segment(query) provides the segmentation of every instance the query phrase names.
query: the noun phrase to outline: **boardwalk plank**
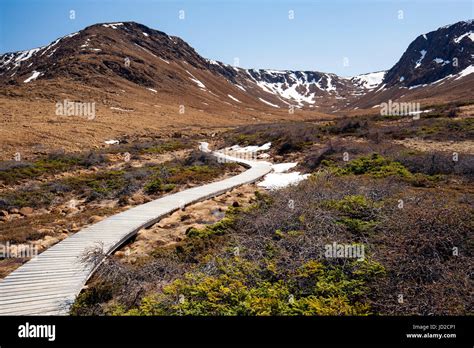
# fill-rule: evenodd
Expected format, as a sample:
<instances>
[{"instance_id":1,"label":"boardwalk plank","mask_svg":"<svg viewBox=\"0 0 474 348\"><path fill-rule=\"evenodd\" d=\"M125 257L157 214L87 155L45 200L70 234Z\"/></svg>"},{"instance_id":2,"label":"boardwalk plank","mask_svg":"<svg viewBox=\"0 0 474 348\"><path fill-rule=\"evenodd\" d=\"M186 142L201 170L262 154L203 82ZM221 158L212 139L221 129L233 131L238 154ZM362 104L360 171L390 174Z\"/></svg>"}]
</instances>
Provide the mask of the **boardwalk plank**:
<instances>
[{"instance_id":1,"label":"boardwalk plank","mask_svg":"<svg viewBox=\"0 0 474 348\"><path fill-rule=\"evenodd\" d=\"M80 263L80 259L86 250L102 243L106 254L110 254L138 231L155 223L165 216L188 205L217 196L239 186L254 182L272 170L270 163L266 162L247 161L213 152L214 156L243 164L250 169L240 174L217 182L195 187L173 194L168 195L112 216L85 228L60 242L26 263L13 272L0 282L0 315L66 315L75 298L81 290L95 269Z\"/></svg>"}]
</instances>

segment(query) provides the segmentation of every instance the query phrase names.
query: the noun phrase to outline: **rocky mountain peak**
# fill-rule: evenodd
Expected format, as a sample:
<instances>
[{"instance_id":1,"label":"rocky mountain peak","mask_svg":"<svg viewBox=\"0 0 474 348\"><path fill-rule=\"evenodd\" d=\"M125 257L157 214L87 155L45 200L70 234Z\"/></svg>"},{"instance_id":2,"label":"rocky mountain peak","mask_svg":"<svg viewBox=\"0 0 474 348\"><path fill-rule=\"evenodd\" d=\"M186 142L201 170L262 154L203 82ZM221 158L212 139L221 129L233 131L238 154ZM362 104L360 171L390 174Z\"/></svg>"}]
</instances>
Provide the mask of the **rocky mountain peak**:
<instances>
[{"instance_id":1,"label":"rocky mountain peak","mask_svg":"<svg viewBox=\"0 0 474 348\"><path fill-rule=\"evenodd\" d=\"M472 21L462 21L448 26L442 27L434 31L418 36L409 46L398 62L388 71L383 82L387 87L396 86L412 87L425 85L433 83L451 75L455 75L460 73L474 64L474 57L472 53L474 50L474 22Z\"/></svg>"}]
</instances>

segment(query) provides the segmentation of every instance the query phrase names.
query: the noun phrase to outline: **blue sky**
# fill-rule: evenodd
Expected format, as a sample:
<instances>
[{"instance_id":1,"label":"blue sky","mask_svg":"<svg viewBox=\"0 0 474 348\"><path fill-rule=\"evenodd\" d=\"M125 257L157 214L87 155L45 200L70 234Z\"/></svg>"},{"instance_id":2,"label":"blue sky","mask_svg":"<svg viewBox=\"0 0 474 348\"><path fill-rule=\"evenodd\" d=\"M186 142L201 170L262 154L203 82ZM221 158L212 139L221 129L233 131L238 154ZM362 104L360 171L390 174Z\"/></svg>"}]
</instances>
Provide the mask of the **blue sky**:
<instances>
[{"instance_id":1,"label":"blue sky","mask_svg":"<svg viewBox=\"0 0 474 348\"><path fill-rule=\"evenodd\" d=\"M27 49L45 45L59 37L79 30L89 25L101 22L135 21L184 39L204 57L232 64L237 56L240 66L247 68L260 68L310 70L336 73L345 76L387 69L396 63L410 42L419 35L445 25L459 21L474 18L474 0L330 0L326 1L294 0L192 0L183 1L154 0L0 0L0 53ZM179 19L179 10L184 10L185 20ZM70 10L75 10L75 19L70 19ZM294 11L294 18L289 20L289 11ZM348 66L343 64L345 56L348 60Z\"/></svg>"}]
</instances>

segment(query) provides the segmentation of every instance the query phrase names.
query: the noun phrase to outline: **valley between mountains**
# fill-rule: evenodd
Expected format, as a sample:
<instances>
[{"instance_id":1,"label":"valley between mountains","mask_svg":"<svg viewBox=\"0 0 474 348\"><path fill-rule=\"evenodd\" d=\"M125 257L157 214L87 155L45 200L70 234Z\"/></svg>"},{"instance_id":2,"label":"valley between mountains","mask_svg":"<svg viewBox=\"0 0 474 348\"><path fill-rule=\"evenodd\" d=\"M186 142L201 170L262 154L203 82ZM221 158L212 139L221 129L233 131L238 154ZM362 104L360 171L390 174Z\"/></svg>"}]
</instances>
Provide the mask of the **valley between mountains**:
<instances>
[{"instance_id":1,"label":"valley between mountains","mask_svg":"<svg viewBox=\"0 0 474 348\"><path fill-rule=\"evenodd\" d=\"M40 154L56 148L75 150L102 146L105 140L125 135L142 135L178 131L213 131L221 127L278 121L312 120L329 119L346 115L379 113L380 104L389 100L402 102L417 101L426 109L435 104L472 100L473 68L473 21L463 21L418 36L409 46L398 62L389 71L371 72L350 78L317 71L279 71L267 69L243 69L202 57L183 40L134 22L98 24L60 38L46 46L24 51L0 55L0 107L2 120L1 141L3 159L11 158L12 153ZM56 105L66 100L71 102L94 103L96 118L91 122L85 117L66 117L56 114Z\"/></svg>"},{"instance_id":2,"label":"valley between mountains","mask_svg":"<svg viewBox=\"0 0 474 348\"><path fill-rule=\"evenodd\" d=\"M471 294L472 237L474 214L474 22L469 19L416 36L391 69L346 78L329 72L238 68L202 56L182 39L134 22L99 23L64 36L43 47L0 55L0 242L13 257L0 258L0 278L6 277L31 259L23 250L42 252L105 218L165 196L240 174L246 169L240 164L218 160L198 147L203 142L225 154L272 163L272 171L256 183L243 185L218 196L184 207L133 235L103 262L75 300L70 315L465 315L473 313ZM103 261L105 256L99 247L84 252L84 262ZM405 102L420 107L403 115L391 107ZM347 245L358 253L346 255Z\"/></svg>"}]
</instances>

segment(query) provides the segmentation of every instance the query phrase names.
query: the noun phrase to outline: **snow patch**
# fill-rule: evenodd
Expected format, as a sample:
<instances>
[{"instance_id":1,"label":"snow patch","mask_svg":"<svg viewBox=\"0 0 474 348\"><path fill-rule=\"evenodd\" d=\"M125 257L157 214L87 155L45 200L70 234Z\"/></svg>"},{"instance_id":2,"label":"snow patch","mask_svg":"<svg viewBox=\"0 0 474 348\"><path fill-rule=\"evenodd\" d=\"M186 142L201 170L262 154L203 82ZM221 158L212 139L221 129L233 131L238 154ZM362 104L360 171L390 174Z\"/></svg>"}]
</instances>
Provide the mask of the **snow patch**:
<instances>
[{"instance_id":1,"label":"snow patch","mask_svg":"<svg viewBox=\"0 0 474 348\"><path fill-rule=\"evenodd\" d=\"M200 142L199 145L200 143L199 148L199 150L205 152L210 152L209 147L209 143L205 142Z\"/></svg>"},{"instance_id":2,"label":"snow patch","mask_svg":"<svg viewBox=\"0 0 474 348\"><path fill-rule=\"evenodd\" d=\"M131 112L134 110L132 109L124 109L117 107L110 107L110 109L115 110L127 112Z\"/></svg>"},{"instance_id":3,"label":"snow patch","mask_svg":"<svg viewBox=\"0 0 474 348\"><path fill-rule=\"evenodd\" d=\"M336 87L332 85L332 79L330 75L326 74L327 80L327 86L326 90L329 92L337 90L336 89Z\"/></svg>"},{"instance_id":4,"label":"snow patch","mask_svg":"<svg viewBox=\"0 0 474 348\"><path fill-rule=\"evenodd\" d=\"M190 77L191 80L195 82L198 86L199 88L206 89L205 85L200 81L193 75L187 70L186 71L187 73L193 77Z\"/></svg>"},{"instance_id":5,"label":"snow patch","mask_svg":"<svg viewBox=\"0 0 474 348\"><path fill-rule=\"evenodd\" d=\"M288 170L297 166L297 163L278 163L280 164L276 164L272 165L272 168L275 173L280 173L287 172Z\"/></svg>"},{"instance_id":6,"label":"snow patch","mask_svg":"<svg viewBox=\"0 0 474 348\"><path fill-rule=\"evenodd\" d=\"M254 153L260 151L265 151L269 150L271 146L271 141L260 146L250 146L242 147L238 145L234 145L228 148L227 150L228 150L239 153Z\"/></svg>"},{"instance_id":7,"label":"snow patch","mask_svg":"<svg viewBox=\"0 0 474 348\"><path fill-rule=\"evenodd\" d=\"M263 181L257 184L258 186L263 187L270 190L274 190L283 188L288 186L297 184L302 181L308 178L311 174L300 174L300 172L295 172L287 173L288 170L295 167L298 163L281 163L272 165L273 172L266 175Z\"/></svg>"},{"instance_id":8,"label":"snow patch","mask_svg":"<svg viewBox=\"0 0 474 348\"><path fill-rule=\"evenodd\" d=\"M443 64L443 66L450 63L450 61L449 60L445 60L440 58L436 58L432 60L438 64Z\"/></svg>"},{"instance_id":9,"label":"snow patch","mask_svg":"<svg viewBox=\"0 0 474 348\"><path fill-rule=\"evenodd\" d=\"M446 80L456 77L454 81L471 74L474 73L474 65L470 65L460 72L454 75L452 74L446 76L429 84L430 85L430 86L433 85L446 82ZM421 85L417 85L409 87L410 90L415 89L421 87L426 87L428 84L419 84Z\"/></svg>"},{"instance_id":10,"label":"snow patch","mask_svg":"<svg viewBox=\"0 0 474 348\"><path fill-rule=\"evenodd\" d=\"M33 71L32 75L28 78L25 81L24 79L24 83L27 83L31 81L35 80L39 77L41 73L37 71Z\"/></svg>"},{"instance_id":11,"label":"snow patch","mask_svg":"<svg viewBox=\"0 0 474 348\"><path fill-rule=\"evenodd\" d=\"M241 103L238 99L229 94L228 93L228 97L237 102Z\"/></svg>"},{"instance_id":12,"label":"snow patch","mask_svg":"<svg viewBox=\"0 0 474 348\"><path fill-rule=\"evenodd\" d=\"M32 57L35 53L39 51L42 48L37 48L33 49L25 51L21 51L19 55L15 58L15 63L19 63L23 61L25 61Z\"/></svg>"},{"instance_id":13,"label":"snow patch","mask_svg":"<svg viewBox=\"0 0 474 348\"><path fill-rule=\"evenodd\" d=\"M147 49L135 43L135 45L139 47L148 53L157 58L158 58L157 56Z\"/></svg>"},{"instance_id":14,"label":"snow patch","mask_svg":"<svg viewBox=\"0 0 474 348\"><path fill-rule=\"evenodd\" d=\"M279 108L279 106L271 103L261 98L259 98L259 100L266 104L271 106L274 107Z\"/></svg>"},{"instance_id":15,"label":"snow patch","mask_svg":"<svg viewBox=\"0 0 474 348\"><path fill-rule=\"evenodd\" d=\"M433 111L433 109L428 109L428 110L412 111L408 112L408 115L416 115L424 113L427 113Z\"/></svg>"},{"instance_id":16,"label":"snow patch","mask_svg":"<svg viewBox=\"0 0 474 348\"><path fill-rule=\"evenodd\" d=\"M471 32L468 32L454 39L455 44L456 43L460 43L460 42L464 37L468 37L471 41L474 41L474 32L470 31Z\"/></svg>"},{"instance_id":17,"label":"snow patch","mask_svg":"<svg viewBox=\"0 0 474 348\"><path fill-rule=\"evenodd\" d=\"M13 62L15 67L20 67L21 63L28 60L32 57L37 53L41 51L40 56L43 56L46 52L59 43L62 39L71 37L75 36L80 33L76 32L57 39L52 43L46 46L43 46L29 50L21 51L13 53L1 55L2 59L0 62L0 67L4 67L8 64ZM54 52L47 56L49 57L55 52ZM8 66L7 70L10 68Z\"/></svg>"},{"instance_id":18,"label":"snow patch","mask_svg":"<svg viewBox=\"0 0 474 348\"><path fill-rule=\"evenodd\" d=\"M101 26L114 29L117 29L118 26L122 26L124 24L122 23L112 23L108 24L104 24Z\"/></svg>"},{"instance_id":19,"label":"snow patch","mask_svg":"<svg viewBox=\"0 0 474 348\"><path fill-rule=\"evenodd\" d=\"M318 73L293 71L265 70L257 70L251 69L245 71L249 77L259 87L266 92L279 96L286 100L285 102L289 105L288 100L296 101L296 105L304 106L304 103L309 104L315 104L316 95L313 91L315 87L323 91L328 92L336 91L336 86L332 83L334 75L327 74L319 75ZM325 87L321 84L323 80L326 80ZM270 79L264 75L271 75Z\"/></svg>"},{"instance_id":20,"label":"snow patch","mask_svg":"<svg viewBox=\"0 0 474 348\"><path fill-rule=\"evenodd\" d=\"M425 56L427 52L426 50L421 50L420 53L421 56L417 62L416 61L415 69L419 67L420 65L421 67L421 63Z\"/></svg>"},{"instance_id":21,"label":"snow patch","mask_svg":"<svg viewBox=\"0 0 474 348\"><path fill-rule=\"evenodd\" d=\"M365 88L370 90L375 88L381 84L386 74L386 71L379 71L381 72L376 72L364 74L359 75L351 78L352 81Z\"/></svg>"},{"instance_id":22,"label":"snow patch","mask_svg":"<svg viewBox=\"0 0 474 348\"><path fill-rule=\"evenodd\" d=\"M459 76L454 80L457 80L461 78L470 74L474 73L474 65L470 65L459 73L457 75Z\"/></svg>"},{"instance_id":23,"label":"snow patch","mask_svg":"<svg viewBox=\"0 0 474 348\"><path fill-rule=\"evenodd\" d=\"M48 55L47 56L47 57L51 57L57 50L57 48L56 48Z\"/></svg>"}]
</instances>

